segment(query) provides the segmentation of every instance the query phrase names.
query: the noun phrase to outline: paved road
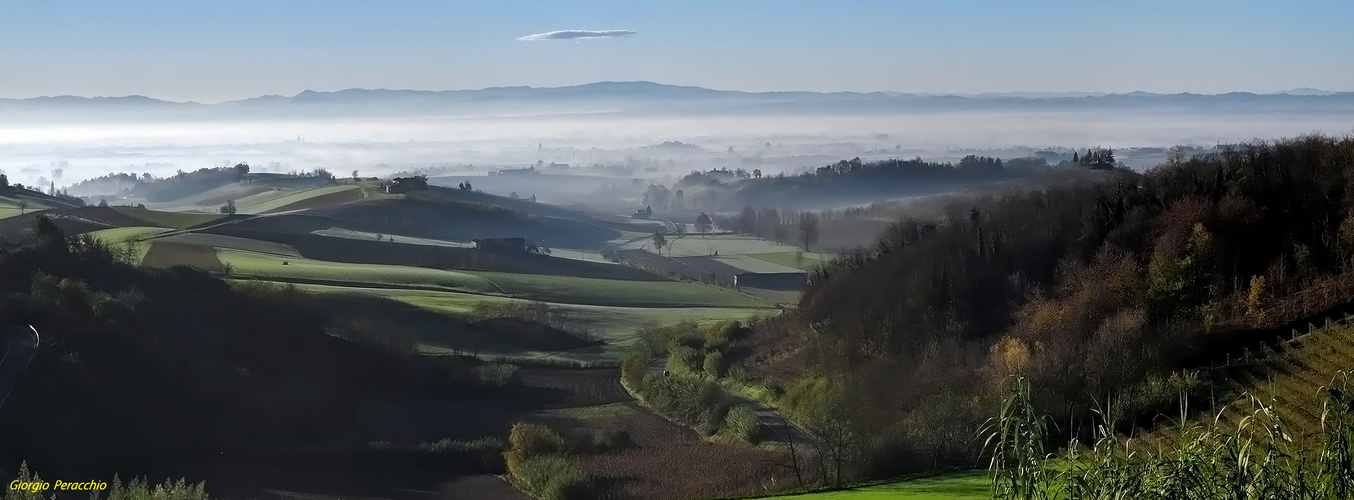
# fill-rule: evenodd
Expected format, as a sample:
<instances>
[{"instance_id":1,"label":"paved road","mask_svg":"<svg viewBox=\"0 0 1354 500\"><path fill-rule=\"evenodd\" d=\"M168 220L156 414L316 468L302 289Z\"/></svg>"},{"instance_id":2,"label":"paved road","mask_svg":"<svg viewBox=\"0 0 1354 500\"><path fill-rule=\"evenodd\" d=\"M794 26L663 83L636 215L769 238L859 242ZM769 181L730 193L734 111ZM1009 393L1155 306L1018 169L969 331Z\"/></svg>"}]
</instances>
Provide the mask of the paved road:
<instances>
[{"instance_id":1,"label":"paved road","mask_svg":"<svg viewBox=\"0 0 1354 500\"><path fill-rule=\"evenodd\" d=\"M724 391L733 406L740 406L749 408L755 413L761 426L769 430L778 441L788 444L792 442L796 452L802 455L811 457L816 454L816 449L813 445L813 438L805 432L784 419L774 410L759 402L741 395ZM664 376L667 357L658 357L647 363L647 369L649 376Z\"/></svg>"},{"instance_id":2,"label":"paved road","mask_svg":"<svg viewBox=\"0 0 1354 500\"><path fill-rule=\"evenodd\" d=\"M0 406L2 406L36 352L39 339L36 330L29 326L7 324L0 324L0 328L8 345L4 356L0 360Z\"/></svg>"}]
</instances>

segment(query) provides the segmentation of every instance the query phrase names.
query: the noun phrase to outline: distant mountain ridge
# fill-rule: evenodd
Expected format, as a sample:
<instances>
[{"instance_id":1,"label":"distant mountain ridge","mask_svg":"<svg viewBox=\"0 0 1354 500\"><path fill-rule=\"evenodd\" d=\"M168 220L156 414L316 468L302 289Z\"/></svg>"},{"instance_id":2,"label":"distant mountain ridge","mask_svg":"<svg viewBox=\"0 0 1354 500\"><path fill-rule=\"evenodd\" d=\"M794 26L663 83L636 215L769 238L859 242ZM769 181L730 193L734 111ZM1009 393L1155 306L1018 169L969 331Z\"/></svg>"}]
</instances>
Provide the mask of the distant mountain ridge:
<instances>
[{"instance_id":1,"label":"distant mountain ridge","mask_svg":"<svg viewBox=\"0 0 1354 500\"><path fill-rule=\"evenodd\" d=\"M102 97L56 96L29 98L0 98L0 112L41 116L47 113L79 112L100 113L165 113L191 117L252 115L264 111L303 115L334 114L475 112L500 108L538 109L544 112L674 112L693 113L743 111L750 112L831 112L972 110L1088 108L1134 106L1160 106L1228 110L1253 108L1266 111L1301 110L1354 111L1354 92L1336 92L1307 88L1268 94L1237 92L1218 94L1176 93L1019 92L954 94L885 92L742 91L662 84L648 81L608 82L559 87L494 87L472 90L437 90L349 89L334 91L307 90L291 96L268 95L213 104L167 101L144 96Z\"/></svg>"}]
</instances>

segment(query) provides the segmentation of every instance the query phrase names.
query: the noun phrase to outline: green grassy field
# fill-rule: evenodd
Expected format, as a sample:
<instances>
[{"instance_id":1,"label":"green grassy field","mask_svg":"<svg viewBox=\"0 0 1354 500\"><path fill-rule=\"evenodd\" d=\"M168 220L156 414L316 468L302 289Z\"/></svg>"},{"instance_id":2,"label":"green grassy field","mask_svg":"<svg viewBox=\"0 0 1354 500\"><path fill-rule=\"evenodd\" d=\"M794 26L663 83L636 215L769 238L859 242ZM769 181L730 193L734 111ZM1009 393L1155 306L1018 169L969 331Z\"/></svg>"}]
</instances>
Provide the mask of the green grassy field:
<instances>
[{"instance_id":1,"label":"green grassy field","mask_svg":"<svg viewBox=\"0 0 1354 500\"><path fill-rule=\"evenodd\" d=\"M370 232L358 231L335 227L328 229L312 231L312 234L339 238L376 241L378 235L382 241L393 241L397 243L465 248L472 247L471 243L445 240L432 239L389 234Z\"/></svg>"},{"instance_id":2,"label":"green grassy field","mask_svg":"<svg viewBox=\"0 0 1354 500\"><path fill-rule=\"evenodd\" d=\"M465 271L466 273L486 278L510 295L550 302L610 306L643 307L744 307L749 308L768 307L767 303L753 297L718 287L697 283L670 281L636 281L495 272Z\"/></svg>"},{"instance_id":3,"label":"green grassy field","mask_svg":"<svg viewBox=\"0 0 1354 500\"><path fill-rule=\"evenodd\" d=\"M175 212L145 209L125 206L115 206L114 209L126 215L140 219L144 221L164 227L182 229L208 223L222 217L222 214L199 212Z\"/></svg>"},{"instance_id":4,"label":"green grassy field","mask_svg":"<svg viewBox=\"0 0 1354 500\"><path fill-rule=\"evenodd\" d=\"M901 481L902 482L873 485L834 491L770 497L779 500L950 500L987 500L991 498L991 480L986 472L975 471L942 476Z\"/></svg>"},{"instance_id":5,"label":"green grassy field","mask_svg":"<svg viewBox=\"0 0 1354 500\"><path fill-rule=\"evenodd\" d=\"M795 247L787 245L783 245L759 238L748 236L727 235L707 236L689 234L682 237L668 236L670 246L664 249L664 256L671 252L672 257L697 256L710 256L716 251L722 256L729 256L789 252L792 258ZM627 246L637 248L642 244L646 244L652 249L652 241L642 240Z\"/></svg>"},{"instance_id":6,"label":"green grassy field","mask_svg":"<svg viewBox=\"0 0 1354 500\"><path fill-rule=\"evenodd\" d=\"M795 251L781 252L747 254L747 257L755 258L764 261L786 267L808 270L814 266L831 259L833 255L828 253L806 252L802 255L803 259L802 263L797 264Z\"/></svg>"},{"instance_id":7,"label":"green grassy field","mask_svg":"<svg viewBox=\"0 0 1354 500\"><path fill-rule=\"evenodd\" d=\"M147 239L173 230L168 228L147 226L130 226L126 227L112 228L91 232L90 235L111 243L120 243Z\"/></svg>"},{"instance_id":8,"label":"green grassy field","mask_svg":"<svg viewBox=\"0 0 1354 500\"><path fill-rule=\"evenodd\" d=\"M290 281L361 286L412 287L436 288L474 293L502 293L493 283L483 278L464 273L424 268L386 265L340 263L268 254L232 249L218 249L217 254L221 261L233 267L232 276L281 281Z\"/></svg>"},{"instance_id":9,"label":"green grassy field","mask_svg":"<svg viewBox=\"0 0 1354 500\"><path fill-rule=\"evenodd\" d=\"M2 219L15 216L22 215L21 211L18 207L13 207L0 205L0 219Z\"/></svg>"},{"instance_id":10,"label":"green grassy field","mask_svg":"<svg viewBox=\"0 0 1354 500\"><path fill-rule=\"evenodd\" d=\"M151 243L145 240L152 237L173 230L167 228L143 226L131 226L106 229L87 233L118 248L130 248L132 261L139 264L143 262L146 255L150 248Z\"/></svg>"},{"instance_id":11,"label":"green grassy field","mask_svg":"<svg viewBox=\"0 0 1354 500\"><path fill-rule=\"evenodd\" d=\"M608 344L604 346L571 351L552 352L491 348L484 350L481 357L526 360L554 359L592 362L618 359L636 338L636 332L647 323L671 324L684 320L693 320L703 324L732 320L746 320L751 317L775 314L776 309L722 308L699 307L685 308L659 308L596 306L565 304L552 304L565 312L575 326L584 328ZM518 299L491 295L479 295L459 292L310 284L295 284L298 290L314 293L342 293L375 295L401 301L430 311L464 317L470 314L477 304L505 304ZM421 351L432 354L446 354L450 352L437 342L427 342L420 345Z\"/></svg>"}]
</instances>

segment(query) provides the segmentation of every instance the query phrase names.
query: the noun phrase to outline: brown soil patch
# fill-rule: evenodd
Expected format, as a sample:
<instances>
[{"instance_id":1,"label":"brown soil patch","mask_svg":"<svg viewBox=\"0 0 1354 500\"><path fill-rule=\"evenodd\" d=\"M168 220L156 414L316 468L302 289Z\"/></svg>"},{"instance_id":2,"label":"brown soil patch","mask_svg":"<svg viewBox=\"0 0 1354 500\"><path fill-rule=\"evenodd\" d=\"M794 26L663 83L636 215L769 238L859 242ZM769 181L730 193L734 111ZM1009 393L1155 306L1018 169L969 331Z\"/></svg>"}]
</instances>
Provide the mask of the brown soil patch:
<instances>
[{"instance_id":1,"label":"brown soil patch","mask_svg":"<svg viewBox=\"0 0 1354 500\"><path fill-rule=\"evenodd\" d=\"M507 317L483 320L471 323L471 327L488 336L484 339L496 343L518 346L531 350L550 351L565 351L602 345L603 342L584 339L572 333L532 321L516 318Z\"/></svg>"},{"instance_id":2,"label":"brown soil patch","mask_svg":"<svg viewBox=\"0 0 1354 500\"><path fill-rule=\"evenodd\" d=\"M159 227L159 224L125 214L111 207L92 206L70 209L62 212L66 215L74 216L94 222L116 227L147 226Z\"/></svg>"},{"instance_id":3,"label":"brown soil patch","mask_svg":"<svg viewBox=\"0 0 1354 500\"><path fill-rule=\"evenodd\" d=\"M580 466L595 479L602 498L657 500L684 500L696 498L734 498L768 494L798 487L788 453L738 446L703 443L681 443L652 447L632 448L621 452L579 457Z\"/></svg>"},{"instance_id":4,"label":"brown soil patch","mask_svg":"<svg viewBox=\"0 0 1354 500\"><path fill-rule=\"evenodd\" d=\"M554 399L553 407L579 407L631 401L630 397L621 386L619 380L619 371L614 368L590 369L569 369L534 367L521 367L518 372L524 386L557 393L560 397Z\"/></svg>"},{"instance_id":5,"label":"brown soil patch","mask_svg":"<svg viewBox=\"0 0 1354 500\"><path fill-rule=\"evenodd\" d=\"M189 244L166 241L154 241L141 263L147 267L167 268L176 265L185 265L195 267L210 272L222 272L226 269L219 259L214 248Z\"/></svg>"}]
</instances>

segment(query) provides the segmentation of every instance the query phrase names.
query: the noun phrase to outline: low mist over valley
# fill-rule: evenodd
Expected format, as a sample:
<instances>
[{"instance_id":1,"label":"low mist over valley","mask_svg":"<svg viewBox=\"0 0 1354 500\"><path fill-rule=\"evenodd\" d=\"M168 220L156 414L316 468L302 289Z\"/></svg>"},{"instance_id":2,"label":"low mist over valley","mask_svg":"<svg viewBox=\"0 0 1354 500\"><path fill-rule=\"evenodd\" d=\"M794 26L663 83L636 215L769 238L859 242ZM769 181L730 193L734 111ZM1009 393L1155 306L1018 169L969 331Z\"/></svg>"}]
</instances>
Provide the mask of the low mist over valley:
<instances>
[{"instance_id":1,"label":"low mist over valley","mask_svg":"<svg viewBox=\"0 0 1354 500\"><path fill-rule=\"evenodd\" d=\"M62 187L113 172L170 176L176 172L247 162L258 172L289 173L322 168L338 174L384 175L418 171L434 176L479 176L505 168L535 166L543 173L640 180L668 185L691 171L717 168L760 170L766 175L802 173L843 159L921 158L932 161L956 161L969 154L1013 158L1096 147L1148 149L1123 151L1118 158L1131 168L1143 168L1164 160L1164 146L1189 145L1207 148L1256 138L1354 131L1354 93L1235 94L995 94L951 96L888 93L734 92L626 81L559 88L507 88L444 92L353 90L264 97L213 104L179 103L137 97L0 99L0 169L14 182ZM481 184L492 192L541 191L537 186L494 181ZM554 191L538 193L551 202L572 202L581 199ZM86 196L108 195L77 188L71 194Z\"/></svg>"}]
</instances>

